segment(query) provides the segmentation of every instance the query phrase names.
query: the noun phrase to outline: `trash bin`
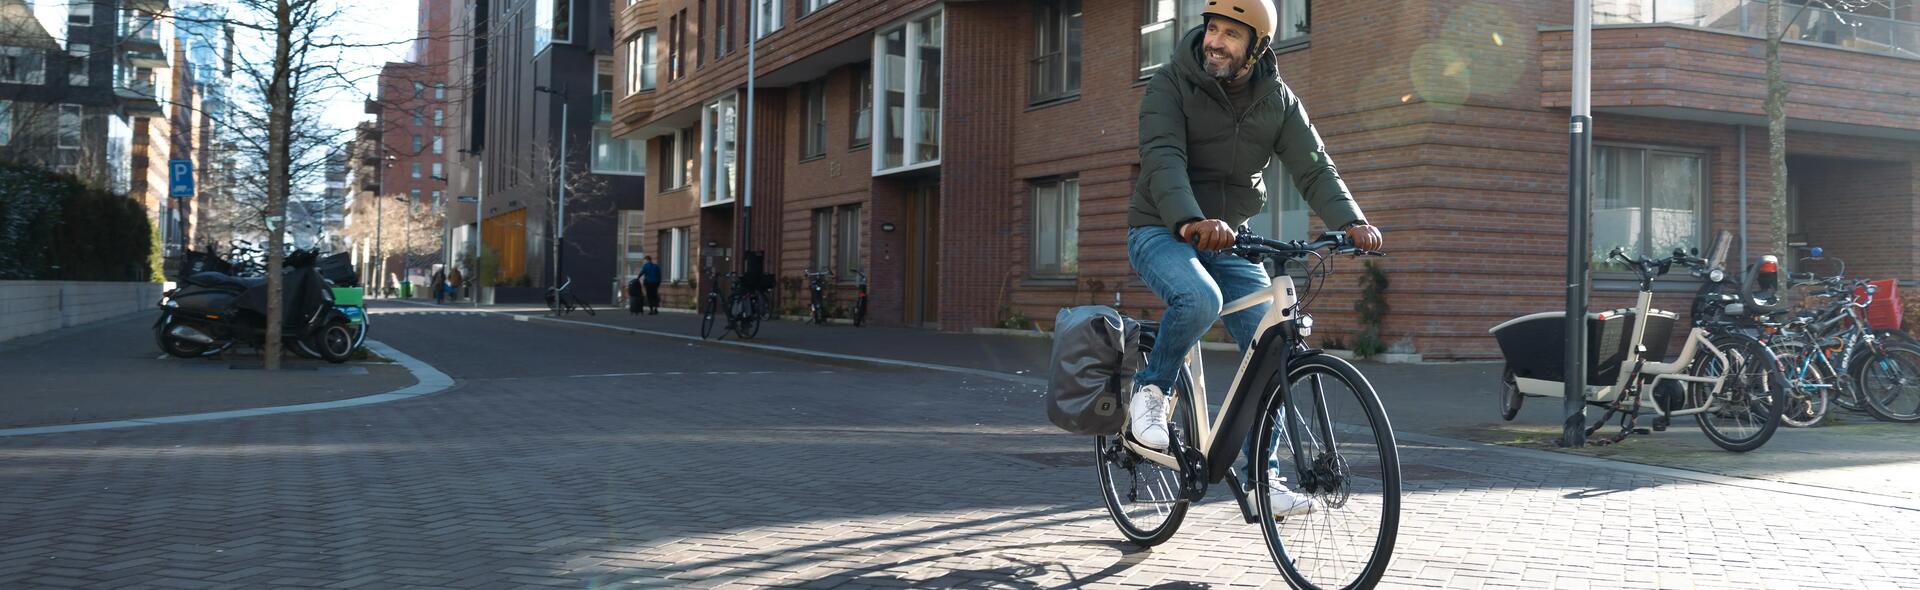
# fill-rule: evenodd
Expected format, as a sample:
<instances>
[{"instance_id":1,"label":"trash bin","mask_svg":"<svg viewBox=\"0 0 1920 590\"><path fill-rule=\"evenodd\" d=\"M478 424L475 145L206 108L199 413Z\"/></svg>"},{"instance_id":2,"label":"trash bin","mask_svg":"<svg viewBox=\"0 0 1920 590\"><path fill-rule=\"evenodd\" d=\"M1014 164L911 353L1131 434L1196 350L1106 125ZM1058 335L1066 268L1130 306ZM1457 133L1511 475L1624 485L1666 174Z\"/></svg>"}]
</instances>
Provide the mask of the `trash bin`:
<instances>
[{"instance_id":1,"label":"trash bin","mask_svg":"<svg viewBox=\"0 0 1920 590\"><path fill-rule=\"evenodd\" d=\"M399 285L399 297L404 299L413 297L412 292L412 286L410 281L402 281Z\"/></svg>"}]
</instances>

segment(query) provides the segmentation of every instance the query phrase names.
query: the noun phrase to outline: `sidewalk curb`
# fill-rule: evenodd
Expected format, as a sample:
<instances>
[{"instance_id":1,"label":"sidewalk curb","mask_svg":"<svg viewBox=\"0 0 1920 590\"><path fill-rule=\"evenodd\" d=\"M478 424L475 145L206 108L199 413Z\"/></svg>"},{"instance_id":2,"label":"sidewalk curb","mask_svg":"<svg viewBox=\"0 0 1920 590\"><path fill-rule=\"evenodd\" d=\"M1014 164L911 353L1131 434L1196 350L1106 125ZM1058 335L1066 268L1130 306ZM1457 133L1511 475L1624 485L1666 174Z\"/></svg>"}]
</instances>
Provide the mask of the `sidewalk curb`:
<instances>
[{"instance_id":1,"label":"sidewalk curb","mask_svg":"<svg viewBox=\"0 0 1920 590\"><path fill-rule=\"evenodd\" d=\"M0 438L22 436L155 426L160 425L220 420L343 408L385 403L429 395L446 390L455 383L452 378L428 364L378 341L369 340L364 344L369 349L396 362L408 370L417 380L416 384L393 391L334 401L190 414L52 426L0 429Z\"/></svg>"},{"instance_id":2,"label":"sidewalk curb","mask_svg":"<svg viewBox=\"0 0 1920 590\"><path fill-rule=\"evenodd\" d=\"M1649 476L1825 499L1920 512L1920 501L1810 485L1731 476L1639 463L1523 448L1395 430L1396 440L1437 445L1463 447L1513 457L1608 469Z\"/></svg>"}]
</instances>

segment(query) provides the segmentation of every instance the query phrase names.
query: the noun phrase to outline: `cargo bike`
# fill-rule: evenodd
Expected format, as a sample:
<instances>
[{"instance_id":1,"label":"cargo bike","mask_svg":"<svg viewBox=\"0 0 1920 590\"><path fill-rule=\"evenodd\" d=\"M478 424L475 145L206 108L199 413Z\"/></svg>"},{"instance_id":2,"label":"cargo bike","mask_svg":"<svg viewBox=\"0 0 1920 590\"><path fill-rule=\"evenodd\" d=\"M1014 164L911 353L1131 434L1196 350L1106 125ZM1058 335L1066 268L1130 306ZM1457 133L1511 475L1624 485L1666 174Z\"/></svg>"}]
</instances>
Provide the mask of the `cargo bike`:
<instances>
[{"instance_id":1,"label":"cargo bike","mask_svg":"<svg viewBox=\"0 0 1920 590\"><path fill-rule=\"evenodd\" d=\"M1639 277L1637 306L1588 314L1585 404L1605 412L1586 429L1590 437L1617 416L1622 430L1615 436L1596 440L1596 444L1615 444L1630 434L1650 432L1637 423L1642 416L1651 416L1651 431L1665 431L1675 418L1693 417L1710 442L1728 451L1746 452L1763 446L1780 425L1787 385L1774 355L1763 342L1724 325L1700 320L1721 314L1698 314L1672 361L1667 359L1677 314L1652 308L1654 281L1679 265L1709 284L1733 284L1723 265L1731 235L1723 235L1708 259L1698 258L1698 251L1676 250L1665 259L1631 258L1620 248L1608 254ZM1558 311L1521 316L1491 328L1505 359L1499 402L1501 418L1512 421L1527 397L1564 398L1566 313ZM1695 306L1722 309L1731 314L1769 313L1779 307L1779 297L1756 297L1757 268L1745 273L1749 281L1739 284L1737 297L1708 296L1705 288Z\"/></svg>"}]
</instances>

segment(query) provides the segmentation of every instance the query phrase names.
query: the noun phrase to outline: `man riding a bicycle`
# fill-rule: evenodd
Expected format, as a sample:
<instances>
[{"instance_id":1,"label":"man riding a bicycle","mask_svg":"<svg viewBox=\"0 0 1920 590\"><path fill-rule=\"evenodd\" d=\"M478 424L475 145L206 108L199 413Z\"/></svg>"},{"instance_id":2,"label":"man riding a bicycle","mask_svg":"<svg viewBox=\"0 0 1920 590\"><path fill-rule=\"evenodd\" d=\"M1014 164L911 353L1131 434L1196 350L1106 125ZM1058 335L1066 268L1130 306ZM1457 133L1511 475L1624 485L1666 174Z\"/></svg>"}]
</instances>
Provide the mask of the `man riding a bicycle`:
<instances>
[{"instance_id":1,"label":"man riding a bicycle","mask_svg":"<svg viewBox=\"0 0 1920 590\"><path fill-rule=\"evenodd\" d=\"M1328 226L1349 232L1354 247L1377 251L1384 245L1380 230L1368 224L1327 154L1298 97L1280 79L1271 45L1278 14L1270 0L1207 0L1204 25L1187 33L1169 62L1152 76L1139 110L1141 172L1129 204L1128 256L1132 267L1167 305L1148 364L1135 378L1137 388L1129 404L1130 435L1142 445L1162 450L1169 445L1167 391L1172 389L1185 355L1220 316L1223 304L1269 287L1271 281L1263 267L1231 253L1236 229L1261 210L1266 201L1259 176L1277 156L1312 209ZM1251 346L1267 304L1224 317L1226 328L1243 353ZM1269 490L1278 516L1312 510L1310 500L1281 486Z\"/></svg>"}]
</instances>

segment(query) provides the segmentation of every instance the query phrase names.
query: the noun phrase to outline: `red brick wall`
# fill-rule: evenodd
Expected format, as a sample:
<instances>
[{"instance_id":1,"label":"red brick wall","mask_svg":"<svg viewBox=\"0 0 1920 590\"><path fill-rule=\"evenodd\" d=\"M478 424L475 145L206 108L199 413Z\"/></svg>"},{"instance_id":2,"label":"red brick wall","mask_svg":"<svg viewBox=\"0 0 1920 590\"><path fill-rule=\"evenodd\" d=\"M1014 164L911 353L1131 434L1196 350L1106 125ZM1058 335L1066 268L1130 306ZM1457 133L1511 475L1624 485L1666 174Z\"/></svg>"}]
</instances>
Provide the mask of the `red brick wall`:
<instances>
[{"instance_id":1,"label":"red brick wall","mask_svg":"<svg viewBox=\"0 0 1920 590\"><path fill-rule=\"evenodd\" d=\"M1795 159L1788 165L1794 184L1799 185L1799 225L1807 244L1824 248L1829 255L1845 262L1845 273L1852 278L1891 278L1909 280L1917 277L1915 230L1914 165L1908 162L1871 162L1851 160ZM1800 270L1830 273L1840 268L1831 264L1807 263Z\"/></svg>"}]
</instances>

